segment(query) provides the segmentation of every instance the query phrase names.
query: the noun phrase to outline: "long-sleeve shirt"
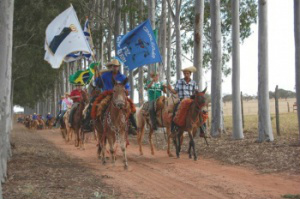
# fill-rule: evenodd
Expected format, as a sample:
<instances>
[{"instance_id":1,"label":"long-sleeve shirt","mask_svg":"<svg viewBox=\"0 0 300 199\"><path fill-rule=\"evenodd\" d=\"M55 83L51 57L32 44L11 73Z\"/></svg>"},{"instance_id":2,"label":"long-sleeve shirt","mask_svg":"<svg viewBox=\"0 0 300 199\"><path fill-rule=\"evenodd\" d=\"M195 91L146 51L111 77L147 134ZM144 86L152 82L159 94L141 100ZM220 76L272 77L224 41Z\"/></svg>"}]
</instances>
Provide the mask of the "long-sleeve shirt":
<instances>
[{"instance_id":1,"label":"long-sleeve shirt","mask_svg":"<svg viewBox=\"0 0 300 199\"><path fill-rule=\"evenodd\" d=\"M68 108L69 107L73 106L72 105L72 101L68 98L64 98L62 101L61 108L62 111L66 111Z\"/></svg>"},{"instance_id":2,"label":"long-sleeve shirt","mask_svg":"<svg viewBox=\"0 0 300 199\"><path fill-rule=\"evenodd\" d=\"M95 82L96 84L96 86L101 87L103 90L104 91L112 90L114 86L112 79L113 77L113 73L111 70L110 72L106 72L100 77L96 78ZM119 72L118 73L114 78L118 83L122 83L126 78L127 77ZM130 87L128 83L126 83L125 88L126 90L130 91Z\"/></svg>"}]
</instances>

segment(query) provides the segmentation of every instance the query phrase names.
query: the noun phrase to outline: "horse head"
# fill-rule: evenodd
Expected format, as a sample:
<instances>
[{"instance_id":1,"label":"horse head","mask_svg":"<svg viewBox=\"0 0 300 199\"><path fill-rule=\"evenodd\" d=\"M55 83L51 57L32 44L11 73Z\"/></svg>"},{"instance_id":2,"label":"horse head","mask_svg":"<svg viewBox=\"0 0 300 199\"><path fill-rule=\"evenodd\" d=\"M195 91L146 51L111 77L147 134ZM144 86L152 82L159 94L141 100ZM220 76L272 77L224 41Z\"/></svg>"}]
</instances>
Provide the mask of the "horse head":
<instances>
[{"instance_id":1,"label":"horse head","mask_svg":"<svg viewBox=\"0 0 300 199\"><path fill-rule=\"evenodd\" d=\"M113 82L114 86L113 90L112 101L113 105L119 109L122 109L126 107L127 98L126 95L126 91L125 86L128 80L128 78L127 78L121 83L116 82L113 77Z\"/></svg>"},{"instance_id":2,"label":"horse head","mask_svg":"<svg viewBox=\"0 0 300 199\"><path fill-rule=\"evenodd\" d=\"M199 92L200 91L195 91L194 97L196 104L198 107L199 108L203 107L206 103L205 92L206 94L207 86L203 91Z\"/></svg>"}]
</instances>

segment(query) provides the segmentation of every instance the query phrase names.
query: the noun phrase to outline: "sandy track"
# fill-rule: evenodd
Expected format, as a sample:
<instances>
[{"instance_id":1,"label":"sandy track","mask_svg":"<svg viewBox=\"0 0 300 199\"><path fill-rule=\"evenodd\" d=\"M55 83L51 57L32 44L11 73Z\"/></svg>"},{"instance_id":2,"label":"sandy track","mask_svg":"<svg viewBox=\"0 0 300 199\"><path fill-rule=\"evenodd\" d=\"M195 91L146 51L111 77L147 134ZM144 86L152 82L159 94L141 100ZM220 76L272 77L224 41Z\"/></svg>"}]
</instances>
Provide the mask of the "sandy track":
<instances>
[{"instance_id":1,"label":"sandy track","mask_svg":"<svg viewBox=\"0 0 300 199\"><path fill-rule=\"evenodd\" d=\"M224 199L229 198L254 198L258 199L275 198L280 198L285 194L300 194L300 176L293 176L282 174L260 174L255 171L245 168L227 165L223 165L216 161L203 159L200 154L199 160L195 161L188 159L187 154L182 153L180 159L167 157L166 151L156 151L155 157L150 155L150 151L148 146L144 146L144 156L140 156L138 152L138 148L134 143L128 146L127 151L129 162L129 167L128 171L124 171L120 148L118 151L117 162L113 166L109 161L106 165L102 165L96 156L96 143L93 141L87 144L85 150L79 150L74 147L73 143L66 144L61 137L58 130L49 130L40 133L43 137L71 156L80 159L80 163L91 168L94 173L105 179L105 183L113 186L120 191L123 198L144 198L148 199L161 198L181 198L194 199L204 198L208 199L213 198L220 198Z\"/></svg>"}]
</instances>

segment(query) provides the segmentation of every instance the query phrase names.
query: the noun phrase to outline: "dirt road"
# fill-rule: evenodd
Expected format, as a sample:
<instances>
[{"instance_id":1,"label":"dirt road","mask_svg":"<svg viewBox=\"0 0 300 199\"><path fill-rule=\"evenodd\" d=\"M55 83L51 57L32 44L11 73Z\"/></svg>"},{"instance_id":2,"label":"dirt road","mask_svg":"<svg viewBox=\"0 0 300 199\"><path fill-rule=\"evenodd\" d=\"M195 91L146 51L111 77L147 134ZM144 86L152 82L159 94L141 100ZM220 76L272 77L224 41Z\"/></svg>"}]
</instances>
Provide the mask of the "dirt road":
<instances>
[{"instance_id":1,"label":"dirt road","mask_svg":"<svg viewBox=\"0 0 300 199\"><path fill-rule=\"evenodd\" d=\"M166 151L156 151L155 156L150 155L150 151L148 146L144 146L144 156L139 155L137 146L131 142L127 149L129 161L129 171L124 171L123 166L121 152L119 148L116 165L112 165L110 162L106 165L102 165L96 157L96 141L91 141L86 144L86 150L77 150L71 143L66 144L61 137L58 130L50 130L39 133L44 138L72 157L79 158L83 161L80 163L91 168L92 172L96 175L102 176L107 184L121 191L122 198L144 198L148 199L161 198L179 198L194 199L204 198L208 199L213 198L231 199L250 198L260 199L273 198L280 198L286 194L300 194L300 176L294 176L282 174L260 174L255 171L240 167L224 165L216 161L208 160L203 159L200 154L199 160L195 161L188 159L187 154L183 153L180 159L167 157Z\"/></svg>"}]
</instances>

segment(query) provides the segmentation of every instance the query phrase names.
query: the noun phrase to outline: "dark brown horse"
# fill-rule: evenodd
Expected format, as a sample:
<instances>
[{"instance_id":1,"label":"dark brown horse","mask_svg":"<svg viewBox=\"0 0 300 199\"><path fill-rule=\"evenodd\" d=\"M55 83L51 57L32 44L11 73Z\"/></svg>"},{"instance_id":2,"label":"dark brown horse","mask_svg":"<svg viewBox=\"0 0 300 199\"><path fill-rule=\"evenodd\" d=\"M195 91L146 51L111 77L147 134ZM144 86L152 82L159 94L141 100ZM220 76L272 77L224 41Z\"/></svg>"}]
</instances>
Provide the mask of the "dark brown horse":
<instances>
[{"instance_id":1,"label":"dark brown horse","mask_svg":"<svg viewBox=\"0 0 300 199\"><path fill-rule=\"evenodd\" d=\"M193 151L194 160L197 160L197 156L196 152L195 147L194 137L196 133L198 128L202 125L203 118L202 117L202 109L204 106L206 102L205 96L206 88L201 92L196 91L194 99L190 106L188 108L187 114L185 118L184 117L185 121L183 126L177 126L176 125L174 129L172 129L172 133L174 144L175 145L177 158L179 158L180 154L184 131L187 131L190 139L188 153L189 151L189 158L192 158L192 149Z\"/></svg>"},{"instance_id":2,"label":"dark brown horse","mask_svg":"<svg viewBox=\"0 0 300 199\"><path fill-rule=\"evenodd\" d=\"M108 142L110 149L111 158L113 163L115 162L116 158L116 141L120 142L120 146L123 153L124 168L126 169L128 168L128 164L126 152L126 148L128 132L128 121L129 115L131 111L130 105L127 99L125 85L128 80L127 78L121 83L116 83L113 79L114 85L112 97L104 114L96 124L96 128L98 133L98 139L100 139L99 147L97 152L101 151L102 163L105 164L106 162L105 154L106 150L106 141Z\"/></svg>"},{"instance_id":3,"label":"dark brown horse","mask_svg":"<svg viewBox=\"0 0 300 199\"><path fill-rule=\"evenodd\" d=\"M85 107L85 103L87 103L88 99L87 93L83 91L82 94L79 104L76 109L73 116L72 121L72 125L71 130L73 130L75 135L75 147L83 148L84 150L84 142L83 133L81 129L83 116L83 111Z\"/></svg>"}]
</instances>

